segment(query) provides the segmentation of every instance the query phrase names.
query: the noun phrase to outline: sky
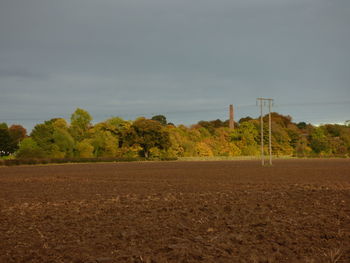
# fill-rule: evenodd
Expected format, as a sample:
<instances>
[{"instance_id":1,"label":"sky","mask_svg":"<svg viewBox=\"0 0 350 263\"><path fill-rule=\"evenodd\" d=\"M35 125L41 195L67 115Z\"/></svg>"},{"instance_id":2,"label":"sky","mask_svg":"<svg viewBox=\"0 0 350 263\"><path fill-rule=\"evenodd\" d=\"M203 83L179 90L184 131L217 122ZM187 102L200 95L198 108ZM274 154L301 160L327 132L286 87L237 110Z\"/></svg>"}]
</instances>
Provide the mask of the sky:
<instances>
[{"instance_id":1,"label":"sky","mask_svg":"<svg viewBox=\"0 0 350 263\"><path fill-rule=\"evenodd\" d=\"M261 97L274 99L273 111L292 116L295 122L303 121L314 124L325 123L343 123L350 118L350 0L138 0L0 0L0 122L20 123L30 130L35 124L57 117L70 118L70 114L78 107L87 110L97 123L115 115L130 120L140 116L151 117L158 114L164 114L170 122L189 125L201 120L228 119L228 104L235 105L235 121L246 116L259 117L259 109L256 105L256 98Z\"/></svg>"}]
</instances>

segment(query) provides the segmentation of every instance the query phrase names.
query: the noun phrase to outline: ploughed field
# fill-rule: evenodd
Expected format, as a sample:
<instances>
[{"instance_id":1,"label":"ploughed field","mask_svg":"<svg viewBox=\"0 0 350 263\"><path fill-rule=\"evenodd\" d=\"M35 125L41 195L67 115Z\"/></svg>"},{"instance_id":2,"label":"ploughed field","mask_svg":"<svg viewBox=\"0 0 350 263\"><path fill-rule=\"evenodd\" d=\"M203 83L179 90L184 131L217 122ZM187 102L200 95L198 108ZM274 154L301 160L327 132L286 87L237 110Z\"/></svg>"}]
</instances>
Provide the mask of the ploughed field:
<instances>
[{"instance_id":1,"label":"ploughed field","mask_svg":"<svg viewBox=\"0 0 350 263\"><path fill-rule=\"evenodd\" d=\"M350 160L291 160L275 161L273 167L261 167L258 161L182 162L152 162L7 167L0 167L0 262L206 262L350 262Z\"/></svg>"}]
</instances>

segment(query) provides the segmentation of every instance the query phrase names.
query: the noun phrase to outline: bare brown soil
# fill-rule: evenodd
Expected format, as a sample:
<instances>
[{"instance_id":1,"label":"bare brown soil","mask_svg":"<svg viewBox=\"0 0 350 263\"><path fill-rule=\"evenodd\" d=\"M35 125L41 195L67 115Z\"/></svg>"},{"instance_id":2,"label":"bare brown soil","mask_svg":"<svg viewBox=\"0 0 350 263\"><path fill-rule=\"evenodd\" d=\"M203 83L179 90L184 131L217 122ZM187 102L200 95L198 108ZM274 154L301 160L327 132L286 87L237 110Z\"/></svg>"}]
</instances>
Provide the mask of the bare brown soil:
<instances>
[{"instance_id":1,"label":"bare brown soil","mask_svg":"<svg viewBox=\"0 0 350 263\"><path fill-rule=\"evenodd\" d=\"M121 163L6 167L0 167L0 262L203 262L350 262L350 160L290 160L275 162L273 167L261 167L258 161Z\"/></svg>"}]
</instances>

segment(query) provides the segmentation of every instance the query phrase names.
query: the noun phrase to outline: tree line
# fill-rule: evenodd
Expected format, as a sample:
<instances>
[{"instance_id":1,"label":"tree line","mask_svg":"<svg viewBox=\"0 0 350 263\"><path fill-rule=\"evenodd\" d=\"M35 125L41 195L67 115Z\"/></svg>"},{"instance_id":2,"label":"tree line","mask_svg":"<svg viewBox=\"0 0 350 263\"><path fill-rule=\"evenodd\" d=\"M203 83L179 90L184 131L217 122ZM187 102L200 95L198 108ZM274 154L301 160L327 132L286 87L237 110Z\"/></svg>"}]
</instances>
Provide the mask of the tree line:
<instances>
[{"instance_id":1,"label":"tree line","mask_svg":"<svg viewBox=\"0 0 350 263\"><path fill-rule=\"evenodd\" d=\"M93 125L91 116L87 111L78 108L71 116L70 123L61 118L55 118L36 125L28 136L25 129L20 125L13 125L9 127L4 123L0 124L0 156L11 156L19 159L34 158L83 158L118 157L135 158L139 157L150 158L168 158L206 156L254 156L260 154L260 120L249 117L242 118L235 125L235 129L228 129L228 121L217 120L209 121L201 121L191 126L168 124L166 117L162 115L157 115L149 119L142 117L132 121L125 120L119 117L113 117ZM280 156L284 155L301 157L316 156L350 156L350 123L346 121L345 125L333 124L326 124L317 127L304 122L294 123L291 117L272 112L272 150L274 155ZM268 145L268 118L267 114L264 118L264 135L265 145Z\"/></svg>"}]
</instances>

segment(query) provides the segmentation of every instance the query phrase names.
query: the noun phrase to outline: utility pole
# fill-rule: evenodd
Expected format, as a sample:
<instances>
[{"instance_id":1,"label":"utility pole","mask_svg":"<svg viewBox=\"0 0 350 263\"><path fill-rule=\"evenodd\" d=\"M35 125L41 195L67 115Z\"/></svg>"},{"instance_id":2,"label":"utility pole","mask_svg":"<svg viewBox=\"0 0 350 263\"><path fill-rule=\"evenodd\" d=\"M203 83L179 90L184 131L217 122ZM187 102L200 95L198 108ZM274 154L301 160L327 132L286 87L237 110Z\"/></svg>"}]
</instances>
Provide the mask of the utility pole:
<instances>
[{"instance_id":1,"label":"utility pole","mask_svg":"<svg viewBox=\"0 0 350 263\"><path fill-rule=\"evenodd\" d=\"M257 101L259 102L260 106L260 116L261 132L261 156L262 166L264 166L264 148L263 131L263 102L264 102L262 98L258 98Z\"/></svg>"},{"instance_id":2,"label":"utility pole","mask_svg":"<svg viewBox=\"0 0 350 263\"><path fill-rule=\"evenodd\" d=\"M230 116L229 121L229 127L230 129L234 129L234 109L232 103L229 107L229 118Z\"/></svg>"},{"instance_id":3,"label":"utility pole","mask_svg":"<svg viewBox=\"0 0 350 263\"><path fill-rule=\"evenodd\" d=\"M264 144L263 131L264 133L263 126L263 106L267 105L266 104L266 102L268 102L269 112L269 164L272 165L272 156L271 131L271 109L273 101L273 99L259 98L257 98L257 103L259 103L260 109L260 113L261 133L261 158L263 167L265 165L264 148Z\"/></svg>"},{"instance_id":4,"label":"utility pole","mask_svg":"<svg viewBox=\"0 0 350 263\"><path fill-rule=\"evenodd\" d=\"M271 115L271 111L273 100L271 99L268 100L269 106L269 164L272 165L272 139L271 132L272 134Z\"/></svg>"}]
</instances>

